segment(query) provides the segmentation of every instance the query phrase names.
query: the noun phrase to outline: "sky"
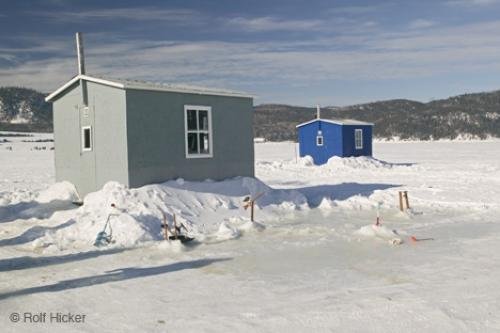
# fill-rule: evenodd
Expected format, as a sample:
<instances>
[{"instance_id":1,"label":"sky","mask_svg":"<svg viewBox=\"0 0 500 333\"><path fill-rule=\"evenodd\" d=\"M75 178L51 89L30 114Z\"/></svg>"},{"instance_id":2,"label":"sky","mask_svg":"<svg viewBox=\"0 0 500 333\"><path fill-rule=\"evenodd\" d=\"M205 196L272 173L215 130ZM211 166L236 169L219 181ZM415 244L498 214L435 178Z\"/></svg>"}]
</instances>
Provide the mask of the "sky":
<instances>
[{"instance_id":1,"label":"sky","mask_svg":"<svg viewBox=\"0 0 500 333\"><path fill-rule=\"evenodd\" d=\"M87 74L100 76L222 88L255 94L254 104L277 103L307 106L319 104L326 106L341 106L397 98L413 99L423 102L460 94L500 89L500 0L340 1L331 0L285 1L193 0L135 1L73 0L18 1L0 0L0 86L21 86L33 88L46 93L53 91L77 74L74 32L83 32Z\"/></svg>"}]
</instances>

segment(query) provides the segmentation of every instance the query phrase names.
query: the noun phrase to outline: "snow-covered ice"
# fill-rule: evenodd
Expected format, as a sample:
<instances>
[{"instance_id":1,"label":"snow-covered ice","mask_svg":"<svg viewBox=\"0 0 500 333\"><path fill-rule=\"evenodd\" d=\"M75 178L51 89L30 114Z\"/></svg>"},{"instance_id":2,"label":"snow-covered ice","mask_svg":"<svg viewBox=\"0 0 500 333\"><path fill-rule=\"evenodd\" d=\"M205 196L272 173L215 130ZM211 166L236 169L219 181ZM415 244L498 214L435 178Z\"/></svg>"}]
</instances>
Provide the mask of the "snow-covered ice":
<instances>
[{"instance_id":1,"label":"snow-covered ice","mask_svg":"<svg viewBox=\"0 0 500 333\"><path fill-rule=\"evenodd\" d=\"M375 158L333 158L323 166L314 166L308 158L296 159L294 143L256 143L256 178L237 178L224 181L191 182L181 179L130 190L112 181L99 191L88 195L80 208L71 204L77 198L70 183L53 184L53 142L22 142L22 138L9 137L9 142L0 144L0 273L0 324L2 332L77 331L131 332L138 331L404 331L484 332L500 330L500 292L496 287L500 271L500 220L500 141L426 142L375 142L374 147ZM86 323L12 323L8 316L14 312L66 312L86 314ZM161 224L165 215L171 224L174 215L197 240L189 243L163 241ZM109 214L114 243L102 248L93 247L93 243ZM256 222L249 222L249 211L243 209L243 198L264 193L256 202ZM398 208L398 193L408 190L411 209L403 214ZM373 226L378 208L383 225ZM47 134L28 139L48 138ZM398 239L403 244L392 246Z\"/></svg>"}]
</instances>

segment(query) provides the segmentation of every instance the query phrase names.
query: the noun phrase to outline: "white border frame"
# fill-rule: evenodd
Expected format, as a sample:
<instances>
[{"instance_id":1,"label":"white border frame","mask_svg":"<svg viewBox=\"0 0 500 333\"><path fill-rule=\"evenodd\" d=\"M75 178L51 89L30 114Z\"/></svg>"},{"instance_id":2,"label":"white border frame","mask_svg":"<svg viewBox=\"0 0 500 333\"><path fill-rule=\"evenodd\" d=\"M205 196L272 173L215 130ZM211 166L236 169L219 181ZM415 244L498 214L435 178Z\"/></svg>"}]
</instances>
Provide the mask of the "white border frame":
<instances>
[{"instance_id":1,"label":"white border frame","mask_svg":"<svg viewBox=\"0 0 500 333\"><path fill-rule=\"evenodd\" d=\"M324 144L324 139L323 135L317 135L316 138L316 146L323 146ZM321 144L319 143L319 139L321 139Z\"/></svg>"},{"instance_id":2,"label":"white border frame","mask_svg":"<svg viewBox=\"0 0 500 333\"><path fill-rule=\"evenodd\" d=\"M93 150L93 139L92 126L82 126L81 129L81 148L82 152L88 152ZM86 129L89 129L90 131L90 148L87 148L83 145L85 144L85 140L84 133Z\"/></svg>"},{"instance_id":3,"label":"white border frame","mask_svg":"<svg viewBox=\"0 0 500 333\"><path fill-rule=\"evenodd\" d=\"M185 156L187 159L198 158L213 158L213 139L212 116L212 106L190 105L184 105L184 130L185 152ZM187 136L188 132L187 115L187 110L191 110L208 111L208 124L209 144L209 148L210 154L188 154L188 141ZM197 130L198 134L201 131ZM198 123L198 116L197 121Z\"/></svg>"},{"instance_id":4,"label":"white border frame","mask_svg":"<svg viewBox=\"0 0 500 333\"><path fill-rule=\"evenodd\" d=\"M364 144L363 139L363 129L355 129L354 138L355 148L356 150L360 150L363 149ZM361 145L359 146L358 147L356 137L357 133L360 133L360 141Z\"/></svg>"}]
</instances>

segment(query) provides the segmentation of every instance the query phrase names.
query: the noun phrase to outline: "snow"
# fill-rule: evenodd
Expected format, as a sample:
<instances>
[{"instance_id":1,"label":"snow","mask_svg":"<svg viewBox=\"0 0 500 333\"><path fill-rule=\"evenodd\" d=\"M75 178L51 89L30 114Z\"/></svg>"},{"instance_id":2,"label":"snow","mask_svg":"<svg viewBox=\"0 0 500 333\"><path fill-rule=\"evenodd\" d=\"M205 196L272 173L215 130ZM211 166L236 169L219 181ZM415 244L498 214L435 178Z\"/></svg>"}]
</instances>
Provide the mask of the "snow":
<instances>
[{"instance_id":1,"label":"snow","mask_svg":"<svg viewBox=\"0 0 500 333\"><path fill-rule=\"evenodd\" d=\"M388 242L393 245L400 245L404 242L397 231L393 230L381 225L370 224L362 227L354 233L365 238L373 238L383 240Z\"/></svg>"},{"instance_id":2,"label":"snow","mask_svg":"<svg viewBox=\"0 0 500 333\"><path fill-rule=\"evenodd\" d=\"M48 187L47 189L40 191L36 199L39 203L48 203L52 201L57 200L75 202L79 201L79 197L75 188L74 185L66 181L56 183Z\"/></svg>"},{"instance_id":3,"label":"snow","mask_svg":"<svg viewBox=\"0 0 500 333\"><path fill-rule=\"evenodd\" d=\"M74 331L107 331L114 332L149 331L430 331L459 332L500 330L500 292L496 287L500 269L500 230L498 217L500 212L500 141L462 142L375 142L374 147L375 158L333 158L323 166L314 166L309 158L297 158L295 143L256 143L256 179L242 177L222 181L191 182L183 178L130 190L113 181L86 197L81 208L71 203L77 199L70 183L53 183L53 143L29 143L9 137L12 142L0 144L0 269L4 277L0 282L0 324L3 332ZM13 323L8 319L11 312L67 312L86 314L86 323ZM174 215L197 239L190 243L163 240L161 225L165 216L171 225ZM102 231L109 214L114 243L100 249L93 246L97 233ZM249 211L243 209L243 198L264 193L256 202L255 222L249 221ZM411 210L399 212L398 191L408 191ZM382 224L374 226L378 209ZM33 150L35 145L45 145L47 150Z\"/></svg>"},{"instance_id":4,"label":"snow","mask_svg":"<svg viewBox=\"0 0 500 333\"><path fill-rule=\"evenodd\" d=\"M243 198L248 195L253 196L263 193L256 206L262 209L275 211L297 209L307 205L307 199L300 193L293 190L274 190L254 178L241 177L221 182L206 182L170 181L165 183L146 186L136 189L129 189L116 182L109 182L99 191L90 194L85 197L83 206L75 211L75 214L67 220L72 224L62 229L49 232L44 236L37 240L37 247L62 250L88 248L96 236L104 227L109 215L115 245L128 247L151 241L159 241L163 239L163 233L160 226L165 215L172 226L174 213L179 223L183 224L189 229L190 233L198 238L215 238L220 241L239 237L240 232L223 220L241 218L243 212L238 208L242 206ZM62 201L75 201L71 195L71 187L67 184L56 184L40 195L44 199L57 187L61 188L60 197L52 196L53 200Z\"/></svg>"}]
</instances>

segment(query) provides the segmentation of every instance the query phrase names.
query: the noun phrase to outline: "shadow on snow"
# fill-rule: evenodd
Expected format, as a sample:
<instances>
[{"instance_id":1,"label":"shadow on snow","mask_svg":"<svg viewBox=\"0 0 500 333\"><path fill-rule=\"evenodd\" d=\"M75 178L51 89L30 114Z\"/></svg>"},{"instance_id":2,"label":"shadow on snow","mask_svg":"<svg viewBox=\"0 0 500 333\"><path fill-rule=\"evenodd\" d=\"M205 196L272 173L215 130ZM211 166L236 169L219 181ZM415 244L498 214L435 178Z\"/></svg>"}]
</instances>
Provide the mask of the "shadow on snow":
<instances>
[{"instance_id":1,"label":"shadow on snow","mask_svg":"<svg viewBox=\"0 0 500 333\"><path fill-rule=\"evenodd\" d=\"M101 256L115 254L129 250L126 248L112 248L110 249L89 251L58 256L34 257L30 256L26 256L4 259L0 259L0 272L19 270L55 265L64 264L70 262L90 259Z\"/></svg>"},{"instance_id":2,"label":"shadow on snow","mask_svg":"<svg viewBox=\"0 0 500 333\"><path fill-rule=\"evenodd\" d=\"M75 223L75 220L71 219L66 222L56 226L51 227L45 226L35 226L28 229L20 235L12 238L4 239L0 240L0 247L7 246L23 244L28 243L45 235L47 231L54 231L65 228Z\"/></svg>"},{"instance_id":3,"label":"shadow on snow","mask_svg":"<svg viewBox=\"0 0 500 333\"><path fill-rule=\"evenodd\" d=\"M383 190L391 188L399 187L402 185L392 184L386 184L370 183L366 184L354 183L340 183L342 184L326 185L321 185L299 188L294 189L303 194L306 198L310 207L317 207L323 199L342 201L354 196L359 196L368 197L376 191L379 190Z\"/></svg>"},{"instance_id":4,"label":"shadow on snow","mask_svg":"<svg viewBox=\"0 0 500 333\"><path fill-rule=\"evenodd\" d=\"M302 187L271 188L256 178L239 177L227 180L227 184L216 182L190 182L185 185L180 185L173 182L168 182L161 185L163 186L177 188L182 188L193 192L227 196L244 196L249 195L249 192L257 193L262 192L266 193L256 202L259 207L263 207L273 204L280 204L285 201L294 199L294 193L300 193L305 197L309 206L313 208L318 206L323 199L336 200L345 200L355 196L361 196L368 197L376 191L403 186L396 184L370 183L365 184L359 183L348 183ZM245 182L245 179L250 179L252 182L247 182L252 185L256 184L253 189L253 191L237 182ZM285 182L281 185L299 186L303 184L298 180ZM232 181L235 186L221 186L229 184ZM412 163L401 163L401 165L412 165ZM395 163L383 162L387 164L395 165Z\"/></svg>"},{"instance_id":5,"label":"shadow on snow","mask_svg":"<svg viewBox=\"0 0 500 333\"><path fill-rule=\"evenodd\" d=\"M0 223L9 222L19 219L31 219L29 218L45 219L50 217L57 211L69 210L77 208L72 202L63 200L54 200L47 203L40 203L36 201L22 202L5 206L0 206Z\"/></svg>"},{"instance_id":6,"label":"shadow on snow","mask_svg":"<svg viewBox=\"0 0 500 333\"><path fill-rule=\"evenodd\" d=\"M190 261L185 261L161 266L142 268L131 267L109 271L104 274L73 279L61 281L53 284L27 288L8 292L0 294L0 300L2 300L13 297L49 292L57 292L67 290L104 284L112 282L117 282L134 279L174 272L189 269L197 269L218 262L230 260L232 258L214 258L212 259L202 259Z\"/></svg>"}]
</instances>

